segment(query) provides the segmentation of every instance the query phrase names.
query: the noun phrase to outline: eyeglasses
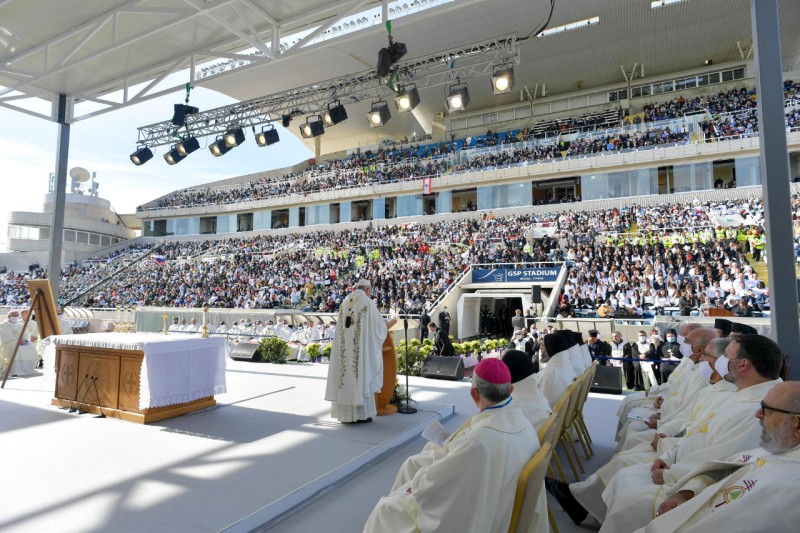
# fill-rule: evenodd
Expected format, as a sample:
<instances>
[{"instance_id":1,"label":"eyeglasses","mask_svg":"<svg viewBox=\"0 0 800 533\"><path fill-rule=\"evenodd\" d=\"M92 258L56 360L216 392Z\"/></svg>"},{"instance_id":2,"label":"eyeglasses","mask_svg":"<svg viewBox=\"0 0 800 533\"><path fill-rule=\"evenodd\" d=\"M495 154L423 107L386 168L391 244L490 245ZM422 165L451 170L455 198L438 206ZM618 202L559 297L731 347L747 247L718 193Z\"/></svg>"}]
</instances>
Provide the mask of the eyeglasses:
<instances>
[{"instance_id":1,"label":"eyeglasses","mask_svg":"<svg viewBox=\"0 0 800 533\"><path fill-rule=\"evenodd\" d=\"M773 407L766 405L764 401L760 401L760 406L762 413L766 414L767 409L768 410L785 414L796 415L800 415L800 412L789 411Z\"/></svg>"}]
</instances>

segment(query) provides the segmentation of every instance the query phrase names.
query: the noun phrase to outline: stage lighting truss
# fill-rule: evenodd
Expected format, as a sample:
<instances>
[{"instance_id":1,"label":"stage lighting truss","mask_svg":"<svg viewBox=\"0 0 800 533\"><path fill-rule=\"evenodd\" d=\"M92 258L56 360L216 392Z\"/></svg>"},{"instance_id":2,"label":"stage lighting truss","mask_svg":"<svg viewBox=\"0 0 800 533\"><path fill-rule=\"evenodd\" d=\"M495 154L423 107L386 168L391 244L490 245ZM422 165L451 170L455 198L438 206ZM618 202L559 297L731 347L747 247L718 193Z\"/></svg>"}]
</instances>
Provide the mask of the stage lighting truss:
<instances>
[{"instance_id":1,"label":"stage lighting truss","mask_svg":"<svg viewBox=\"0 0 800 533\"><path fill-rule=\"evenodd\" d=\"M346 110L342 104L337 100L329 104L326 111L323 115L323 122L326 127L335 125L347 119L348 117Z\"/></svg>"},{"instance_id":2,"label":"stage lighting truss","mask_svg":"<svg viewBox=\"0 0 800 533\"><path fill-rule=\"evenodd\" d=\"M446 91L446 103L449 113L464 111L470 103L470 97L467 84L459 81L455 84L448 87Z\"/></svg>"},{"instance_id":3,"label":"stage lighting truss","mask_svg":"<svg viewBox=\"0 0 800 533\"><path fill-rule=\"evenodd\" d=\"M513 65L506 64L504 65L498 65L494 67L491 81L493 93L495 95L510 93L514 86L514 70Z\"/></svg>"},{"instance_id":4,"label":"stage lighting truss","mask_svg":"<svg viewBox=\"0 0 800 533\"><path fill-rule=\"evenodd\" d=\"M390 120L391 116L388 105L386 101L379 101L373 103L370 111L367 115L369 126L372 128L382 127Z\"/></svg>"},{"instance_id":5,"label":"stage lighting truss","mask_svg":"<svg viewBox=\"0 0 800 533\"><path fill-rule=\"evenodd\" d=\"M280 138L278 132L271 123L269 126L262 128L261 132L255 134L255 139L258 145L262 147L271 145L276 143L280 141Z\"/></svg>"},{"instance_id":6,"label":"stage lighting truss","mask_svg":"<svg viewBox=\"0 0 800 533\"><path fill-rule=\"evenodd\" d=\"M322 117L318 115L307 117L306 122L300 126L301 137L305 139L316 137L322 135L325 131Z\"/></svg>"},{"instance_id":7,"label":"stage lighting truss","mask_svg":"<svg viewBox=\"0 0 800 533\"><path fill-rule=\"evenodd\" d=\"M133 153L130 156L131 161L137 166L142 165L153 158L153 154L151 150L148 146L141 146Z\"/></svg>"},{"instance_id":8,"label":"stage lighting truss","mask_svg":"<svg viewBox=\"0 0 800 533\"><path fill-rule=\"evenodd\" d=\"M419 105L420 99L418 90L415 84L413 84L402 87L395 98L395 102L398 112L403 113L411 111Z\"/></svg>"},{"instance_id":9,"label":"stage lighting truss","mask_svg":"<svg viewBox=\"0 0 800 533\"><path fill-rule=\"evenodd\" d=\"M224 136L218 136L215 141L215 142L209 145L209 149L213 156L219 157L225 154L232 149L228 146L227 146L224 139Z\"/></svg>"}]
</instances>

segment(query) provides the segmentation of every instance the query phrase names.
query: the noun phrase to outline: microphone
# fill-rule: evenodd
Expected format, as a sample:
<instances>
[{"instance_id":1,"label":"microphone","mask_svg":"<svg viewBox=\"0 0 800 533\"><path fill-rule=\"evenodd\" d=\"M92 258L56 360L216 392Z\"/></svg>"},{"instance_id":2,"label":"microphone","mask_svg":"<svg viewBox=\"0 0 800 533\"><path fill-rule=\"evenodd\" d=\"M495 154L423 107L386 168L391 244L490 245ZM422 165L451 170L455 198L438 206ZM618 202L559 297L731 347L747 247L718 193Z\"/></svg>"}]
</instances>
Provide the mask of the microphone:
<instances>
[{"instance_id":1,"label":"microphone","mask_svg":"<svg viewBox=\"0 0 800 533\"><path fill-rule=\"evenodd\" d=\"M74 404L78 397L85 381L89 378L89 374L87 373L84 377L79 386L76 393L75 398L71 401L69 410L68 411L69 413L73 413L78 410L74 407ZM85 399L85 394L84 397Z\"/></svg>"},{"instance_id":2,"label":"microphone","mask_svg":"<svg viewBox=\"0 0 800 533\"><path fill-rule=\"evenodd\" d=\"M78 407L77 411L79 415L86 413L87 411L83 410L82 407L84 403L90 389L89 385L88 387L87 385L84 395L79 404ZM92 377L91 376L92 380L94 379L93 375ZM91 377L89 376L87 375L87 377ZM76 396L77 398L77 393Z\"/></svg>"},{"instance_id":3,"label":"microphone","mask_svg":"<svg viewBox=\"0 0 800 533\"><path fill-rule=\"evenodd\" d=\"M92 380L92 384L94 388L97 400L97 404L100 411L100 415L94 418L106 418L106 415L103 413L101 403L99 396L99 392L97 387L97 383L98 377L93 377Z\"/></svg>"}]
</instances>

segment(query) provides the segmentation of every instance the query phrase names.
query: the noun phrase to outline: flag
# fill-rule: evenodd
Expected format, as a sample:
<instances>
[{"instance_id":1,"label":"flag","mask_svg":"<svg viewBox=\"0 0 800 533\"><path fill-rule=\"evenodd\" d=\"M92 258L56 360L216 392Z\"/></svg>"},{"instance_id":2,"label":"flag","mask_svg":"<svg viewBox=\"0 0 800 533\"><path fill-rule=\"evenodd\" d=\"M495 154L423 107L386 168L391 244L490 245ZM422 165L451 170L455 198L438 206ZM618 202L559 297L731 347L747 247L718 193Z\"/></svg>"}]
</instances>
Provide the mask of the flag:
<instances>
[{"instance_id":1,"label":"flag","mask_svg":"<svg viewBox=\"0 0 800 533\"><path fill-rule=\"evenodd\" d=\"M423 189L423 194L431 194L432 190L432 177L424 177L422 181Z\"/></svg>"},{"instance_id":2,"label":"flag","mask_svg":"<svg viewBox=\"0 0 800 533\"><path fill-rule=\"evenodd\" d=\"M156 264L164 266L165 262L165 257L161 255L152 255L153 259Z\"/></svg>"}]
</instances>

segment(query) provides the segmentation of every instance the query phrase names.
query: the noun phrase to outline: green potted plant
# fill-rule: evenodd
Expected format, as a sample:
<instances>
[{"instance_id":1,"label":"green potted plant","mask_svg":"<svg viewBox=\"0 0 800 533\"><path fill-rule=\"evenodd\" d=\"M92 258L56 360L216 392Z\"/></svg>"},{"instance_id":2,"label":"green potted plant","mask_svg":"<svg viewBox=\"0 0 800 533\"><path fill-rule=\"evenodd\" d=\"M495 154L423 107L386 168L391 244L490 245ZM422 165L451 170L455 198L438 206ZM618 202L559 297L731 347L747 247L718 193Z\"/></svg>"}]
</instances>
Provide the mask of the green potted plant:
<instances>
[{"instance_id":1,"label":"green potted plant","mask_svg":"<svg viewBox=\"0 0 800 533\"><path fill-rule=\"evenodd\" d=\"M321 348L319 343L310 343L307 347L307 354L311 361L317 362L321 362Z\"/></svg>"},{"instance_id":2,"label":"green potted plant","mask_svg":"<svg viewBox=\"0 0 800 533\"><path fill-rule=\"evenodd\" d=\"M321 362L325 363L325 362L329 362L331 353L332 347L332 343L327 343L322 349L322 357Z\"/></svg>"},{"instance_id":3,"label":"green potted plant","mask_svg":"<svg viewBox=\"0 0 800 533\"><path fill-rule=\"evenodd\" d=\"M264 338L259 344L258 350L261 356L262 362L281 364L286 363L289 353L288 344L282 339L275 337L271 337L267 338Z\"/></svg>"}]
</instances>

